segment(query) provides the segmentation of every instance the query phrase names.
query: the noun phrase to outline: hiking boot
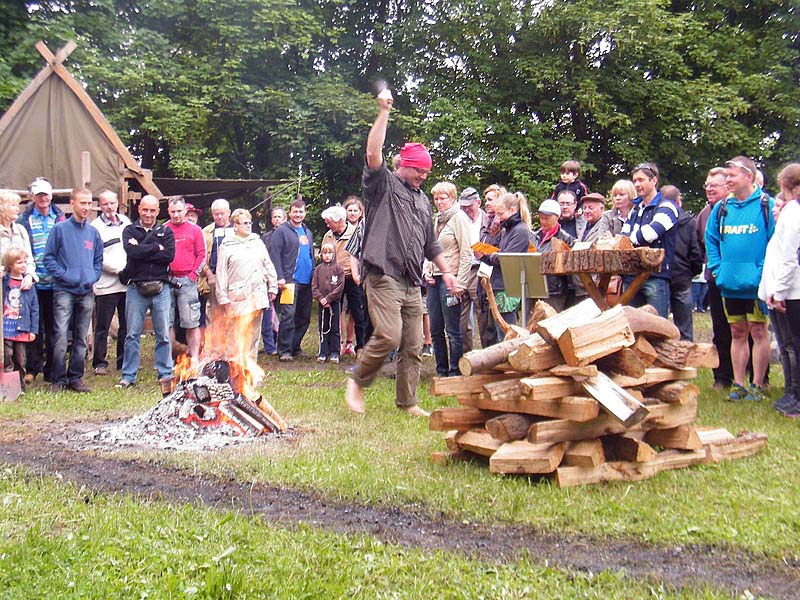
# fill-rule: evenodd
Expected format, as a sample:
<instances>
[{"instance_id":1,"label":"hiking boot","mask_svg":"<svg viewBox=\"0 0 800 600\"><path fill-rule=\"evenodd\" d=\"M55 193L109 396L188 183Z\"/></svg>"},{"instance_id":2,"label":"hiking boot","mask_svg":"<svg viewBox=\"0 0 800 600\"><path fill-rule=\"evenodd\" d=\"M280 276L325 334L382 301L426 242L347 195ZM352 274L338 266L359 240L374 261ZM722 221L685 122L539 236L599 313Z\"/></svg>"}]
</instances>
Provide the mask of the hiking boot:
<instances>
[{"instance_id":1,"label":"hiking boot","mask_svg":"<svg viewBox=\"0 0 800 600\"><path fill-rule=\"evenodd\" d=\"M742 386L738 384L734 383L730 388L728 396L728 400L733 402L737 402L744 401L748 395L748 391Z\"/></svg>"},{"instance_id":2,"label":"hiking boot","mask_svg":"<svg viewBox=\"0 0 800 600\"><path fill-rule=\"evenodd\" d=\"M786 392L782 397L777 400L773 405L776 411L782 413L796 402L796 400L794 396Z\"/></svg>"},{"instance_id":3,"label":"hiking boot","mask_svg":"<svg viewBox=\"0 0 800 600\"><path fill-rule=\"evenodd\" d=\"M425 344L422 349L421 356L424 357L431 357L433 356L432 345L430 344Z\"/></svg>"},{"instance_id":4,"label":"hiking boot","mask_svg":"<svg viewBox=\"0 0 800 600\"><path fill-rule=\"evenodd\" d=\"M788 418L800 418L800 401L794 399L793 403L785 408L781 413L784 416Z\"/></svg>"},{"instance_id":5,"label":"hiking boot","mask_svg":"<svg viewBox=\"0 0 800 600\"><path fill-rule=\"evenodd\" d=\"M58 383L52 383L50 387L52 393L59 393L63 391L63 385Z\"/></svg>"},{"instance_id":6,"label":"hiking boot","mask_svg":"<svg viewBox=\"0 0 800 600\"><path fill-rule=\"evenodd\" d=\"M92 390L85 383L80 380L76 381L68 384L68 389L80 393L90 393Z\"/></svg>"}]
</instances>

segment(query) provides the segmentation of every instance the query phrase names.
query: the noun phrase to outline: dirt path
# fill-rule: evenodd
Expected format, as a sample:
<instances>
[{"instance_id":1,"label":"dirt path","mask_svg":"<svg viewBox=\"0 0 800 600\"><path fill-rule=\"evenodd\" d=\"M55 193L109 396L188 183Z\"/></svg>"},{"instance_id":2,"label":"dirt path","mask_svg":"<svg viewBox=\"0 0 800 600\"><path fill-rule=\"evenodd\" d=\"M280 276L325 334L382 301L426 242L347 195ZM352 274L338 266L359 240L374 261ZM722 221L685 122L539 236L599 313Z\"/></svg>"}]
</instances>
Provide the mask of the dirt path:
<instances>
[{"instance_id":1,"label":"dirt path","mask_svg":"<svg viewBox=\"0 0 800 600\"><path fill-rule=\"evenodd\" d=\"M749 590L753 594L783 599L798 598L800 594L800 565L768 560L739 551L713 547L661 547L630 540L601 540L588 537L541 532L528 527L472 524L467 525L411 507L386 508L332 501L321 496L278 487L202 477L177 469L70 450L44 436L39 439L12 440L0 439L0 463L20 466L34 473L50 476L57 472L67 481L100 493L126 493L145 499L156 498L173 502L197 502L262 518L281 525L309 524L347 535L370 535L389 543L407 547L454 552L489 561L518 559L526 555L550 567L595 572L604 570L623 571L632 578L653 580L678 588L703 585L733 593Z\"/></svg>"}]
</instances>

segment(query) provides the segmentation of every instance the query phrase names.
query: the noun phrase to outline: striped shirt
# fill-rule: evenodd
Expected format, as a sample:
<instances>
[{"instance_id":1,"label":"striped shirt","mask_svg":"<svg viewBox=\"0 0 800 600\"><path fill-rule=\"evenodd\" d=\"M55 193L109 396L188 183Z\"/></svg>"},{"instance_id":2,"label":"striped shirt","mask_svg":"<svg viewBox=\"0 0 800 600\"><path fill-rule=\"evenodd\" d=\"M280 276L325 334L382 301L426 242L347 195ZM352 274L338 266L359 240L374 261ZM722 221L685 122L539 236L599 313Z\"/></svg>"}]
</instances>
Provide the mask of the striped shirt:
<instances>
[{"instance_id":1,"label":"striped shirt","mask_svg":"<svg viewBox=\"0 0 800 600\"><path fill-rule=\"evenodd\" d=\"M621 230L621 234L630 237L633 246L645 246L665 249L665 257L660 270L655 276L669 277L674 255L674 228L678 220L679 210L672 201L664 199L659 191L649 204L645 205L640 197L635 200L627 221Z\"/></svg>"},{"instance_id":2,"label":"striped shirt","mask_svg":"<svg viewBox=\"0 0 800 600\"><path fill-rule=\"evenodd\" d=\"M53 289L53 277L43 264L46 245L51 232L59 220L55 212L51 208L47 215L42 215L38 210L34 210L27 219L32 233L31 243L37 275L39 279L37 284L37 288L42 289Z\"/></svg>"}]
</instances>

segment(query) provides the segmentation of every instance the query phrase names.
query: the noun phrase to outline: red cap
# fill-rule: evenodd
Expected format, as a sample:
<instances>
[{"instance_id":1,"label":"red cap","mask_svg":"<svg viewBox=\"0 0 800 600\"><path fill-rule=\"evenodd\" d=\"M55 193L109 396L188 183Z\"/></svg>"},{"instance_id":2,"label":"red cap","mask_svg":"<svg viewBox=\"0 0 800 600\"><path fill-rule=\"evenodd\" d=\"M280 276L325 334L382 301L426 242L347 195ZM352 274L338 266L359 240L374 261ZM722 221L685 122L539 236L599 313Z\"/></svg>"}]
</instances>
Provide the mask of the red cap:
<instances>
[{"instance_id":1,"label":"red cap","mask_svg":"<svg viewBox=\"0 0 800 600\"><path fill-rule=\"evenodd\" d=\"M427 149L424 145L417 143L406 143L403 147L400 152L401 161L399 166L417 168L428 170L432 169L432 159Z\"/></svg>"},{"instance_id":2,"label":"red cap","mask_svg":"<svg viewBox=\"0 0 800 600\"><path fill-rule=\"evenodd\" d=\"M196 208L193 204L186 202L184 205L187 213L190 212L195 212L199 214L200 216L204 212L200 209Z\"/></svg>"}]
</instances>

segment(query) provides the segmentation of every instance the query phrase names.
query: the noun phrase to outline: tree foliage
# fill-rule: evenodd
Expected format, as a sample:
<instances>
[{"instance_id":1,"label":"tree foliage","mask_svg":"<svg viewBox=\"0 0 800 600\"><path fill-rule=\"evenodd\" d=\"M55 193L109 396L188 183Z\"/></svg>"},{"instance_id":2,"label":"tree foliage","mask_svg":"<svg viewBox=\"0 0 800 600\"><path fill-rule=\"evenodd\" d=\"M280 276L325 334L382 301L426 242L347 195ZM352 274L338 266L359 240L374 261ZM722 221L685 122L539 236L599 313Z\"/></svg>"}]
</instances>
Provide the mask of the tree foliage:
<instances>
[{"instance_id":1,"label":"tree foliage","mask_svg":"<svg viewBox=\"0 0 800 600\"><path fill-rule=\"evenodd\" d=\"M79 45L69 63L136 155L158 174L188 177L304 177L303 193L322 202L336 201L359 188L364 141L376 108L368 93L374 79L386 77L395 91L396 105L386 151L396 150L405 138L430 143L435 159L434 177L452 179L462 186L501 182L537 200L550 193L561 162L574 157L584 164L583 177L593 189L605 191L642 159L660 164L664 180L697 197L707 169L738 153L755 156L770 174L800 151L800 17L793 4L771 0L727 0L723 2L673 0L574 0L567 2L403 0L87 0L30 2L1 0L0 9L0 101L7 106L40 66L31 42L44 38L53 48L74 37Z\"/></svg>"}]
</instances>

